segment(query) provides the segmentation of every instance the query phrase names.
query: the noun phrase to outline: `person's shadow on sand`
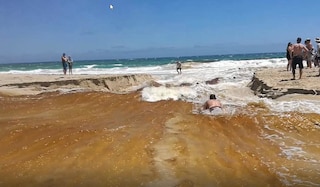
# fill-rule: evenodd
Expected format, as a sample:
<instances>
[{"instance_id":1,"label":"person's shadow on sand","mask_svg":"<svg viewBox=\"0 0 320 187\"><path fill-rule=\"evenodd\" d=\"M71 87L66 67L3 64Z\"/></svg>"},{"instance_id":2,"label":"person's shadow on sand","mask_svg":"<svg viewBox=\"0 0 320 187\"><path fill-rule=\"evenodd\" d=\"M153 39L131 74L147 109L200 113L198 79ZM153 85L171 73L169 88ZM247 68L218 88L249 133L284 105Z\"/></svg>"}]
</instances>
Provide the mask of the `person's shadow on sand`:
<instances>
[{"instance_id":1,"label":"person's shadow on sand","mask_svg":"<svg viewBox=\"0 0 320 187\"><path fill-rule=\"evenodd\" d=\"M283 79L278 82L292 81L296 80L300 80L301 79L292 78L290 79Z\"/></svg>"},{"instance_id":2,"label":"person's shadow on sand","mask_svg":"<svg viewBox=\"0 0 320 187\"><path fill-rule=\"evenodd\" d=\"M296 80L292 78L293 79L283 79L278 82L283 82L292 80Z\"/></svg>"},{"instance_id":3,"label":"person's shadow on sand","mask_svg":"<svg viewBox=\"0 0 320 187\"><path fill-rule=\"evenodd\" d=\"M307 75L309 76L305 76L308 77L319 77L320 75Z\"/></svg>"}]
</instances>

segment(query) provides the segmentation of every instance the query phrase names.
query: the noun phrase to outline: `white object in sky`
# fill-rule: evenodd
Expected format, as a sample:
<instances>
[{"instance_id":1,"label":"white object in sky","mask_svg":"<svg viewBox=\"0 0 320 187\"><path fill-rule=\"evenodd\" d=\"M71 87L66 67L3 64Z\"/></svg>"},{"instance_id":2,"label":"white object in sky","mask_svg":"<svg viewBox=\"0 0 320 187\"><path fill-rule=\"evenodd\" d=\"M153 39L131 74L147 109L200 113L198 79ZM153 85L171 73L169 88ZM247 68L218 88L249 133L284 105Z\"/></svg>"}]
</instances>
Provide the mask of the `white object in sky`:
<instances>
[{"instance_id":1,"label":"white object in sky","mask_svg":"<svg viewBox=\"0 0 320 187\"><path fill-rule=\"evenodd\" d=\"M112 11L113 9L113 5L110 4L109 7Z\"/></svg>"}]
</instances>

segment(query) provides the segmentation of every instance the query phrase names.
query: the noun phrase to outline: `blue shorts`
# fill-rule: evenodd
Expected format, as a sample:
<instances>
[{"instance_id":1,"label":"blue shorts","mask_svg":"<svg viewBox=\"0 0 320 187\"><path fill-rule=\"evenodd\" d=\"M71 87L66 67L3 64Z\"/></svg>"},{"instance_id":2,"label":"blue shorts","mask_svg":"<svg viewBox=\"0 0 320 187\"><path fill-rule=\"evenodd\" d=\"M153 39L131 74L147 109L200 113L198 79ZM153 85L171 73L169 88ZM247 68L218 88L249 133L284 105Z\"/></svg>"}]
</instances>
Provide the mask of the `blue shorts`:
<instances>
[{"instance_id":1,"label":"blue shorts","mask_svg":"<svg viewBox=\"0 0 320 187\"><path fill-rule=\"evenodd\" d=\"M62 62L63 69L66 70L67 70L67 63L66 62Z\"/></svg>"}]
</instances>

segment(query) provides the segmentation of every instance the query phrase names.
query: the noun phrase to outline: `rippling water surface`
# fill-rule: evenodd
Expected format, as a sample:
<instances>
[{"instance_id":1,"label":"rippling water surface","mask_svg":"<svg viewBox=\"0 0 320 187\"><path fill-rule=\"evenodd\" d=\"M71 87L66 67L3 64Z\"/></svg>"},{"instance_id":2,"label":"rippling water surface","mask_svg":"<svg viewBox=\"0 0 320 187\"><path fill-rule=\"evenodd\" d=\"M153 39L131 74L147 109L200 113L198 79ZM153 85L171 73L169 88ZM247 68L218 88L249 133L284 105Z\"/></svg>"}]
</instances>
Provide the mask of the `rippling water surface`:
<instances>
[{"instance_id":1,"label":"rippling water surface","mask_svg":"<svg viewBox=\"0 0 320 187\"><path fill-rule=\"evenodd\" d=\"M140 92L119 95L108 93L87 92L62 94L54 93L35 96L11 97L0 97L0 186L115 186L320 186L320 149L319 128L320 115L315 113L286 112L278 113L270 110L264 102L252 102L233 109L233 114L208 115L195 112L195 103L174 100L147 102L143 100Z\"/></svg>"}]
</instances>

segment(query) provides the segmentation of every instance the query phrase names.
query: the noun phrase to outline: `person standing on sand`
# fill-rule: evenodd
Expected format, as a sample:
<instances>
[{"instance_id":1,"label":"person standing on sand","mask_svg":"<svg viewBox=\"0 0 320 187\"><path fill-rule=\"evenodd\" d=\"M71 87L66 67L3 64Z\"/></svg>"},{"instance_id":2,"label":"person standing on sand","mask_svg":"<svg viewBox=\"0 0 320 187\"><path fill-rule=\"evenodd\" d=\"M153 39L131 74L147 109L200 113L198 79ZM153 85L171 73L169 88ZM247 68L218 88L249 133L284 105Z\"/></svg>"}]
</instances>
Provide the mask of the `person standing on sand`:
<instances>
[{"instance_id":1,"label":"person standing on sand","mask_svg":"<svg viewBox=\"0 0 320 187\"><path fill-rule=\"evenodd\" d=\"M72 69L73 61L71 57L72 56L68 56L68 64L69 74L72 74Z\"/></svg>"},{"instance_id":2,"label":"person standing on sand","mask_svg":"<svg viewBox=\"0 0 320 187\"><path fill-rule=\"evenodd\" d=\"M222 103L221 105L220 101L217 100L215 94L210 94L209 100L208 100L204 103L203 108L204 110L209 109L210 113L211 112L217 108L223 109L222 108Z\"/></svg>"},{"instance_id":3,"label":"person standing on sand","mask_svg":"<svg viewBox=\"0 0 320 187\"><path fill-rule=\"evenodd\" d=\"M297 39L297 43L292 45L292 49L291 47L292 53L292 67L293 81L295 78L295 73L296 67L298 64L299 68L299 79L303 78L302 77L303 61L303 52L309 52L309 50L302 44L301 43L301 39L299 36Z\"/></svg>"},{"instance_id":4,"label":"person standing on sand","mask_svg":"<svg viewBox=\"0 0 320 187\"><path fill-rule=\"evenodd\" d=\"M306 48L310 51L306 51L306 55L307 67L312 68L312 57L313 47L311 41L311 39L307 38L305 42Z\"/></svg>"},{"instance_id":5,"label":"person standing on sand","mask_svg":"<svg viewBox=\"0 0 320 187\"><path fill-rule=\"evenodd\" d=\"M290 41L287 46L286 53L286 57L288 61L287 67L287 71L291 70L292 66L292 54L290 54L291 52L292 43Z\"/></svg>"},{"instance_id":6,"label":"person standing on sand","mask_svg":"<svg viewBox=\"0 0 320 187\"><path fill-rule=\"evenodd\" d=\"M320 63L319 65L320 61L320 38L316 38L315 41L317 44L317 48L315 62L317 63L314 63L318 66L319 70L319 75L317 76L320 76Z\"/></svg>"},{"instance_id":7,"label":"person standing on sand","mask_svg":"<svg viewBox=\"0 0 320 187\"><path fill-rule=\"evenodd\" d=\"M182 65L180 61L177 61L176 64L176 69L179 75L180 74L183 73L181 71L182 67L181 69Z\"/></svg>"},{"instance_id":8,"label":"person standing on sand","mask_svg":"<svg viewBox=\"0 0 320 187\"><path fill-rule=\"evenodd\" d=\"M64 52L61 58L61 60L63 68L63 73L66 74L67 70L67 62L68 60L65 53Z\"/></svg>"}]
</instances>

